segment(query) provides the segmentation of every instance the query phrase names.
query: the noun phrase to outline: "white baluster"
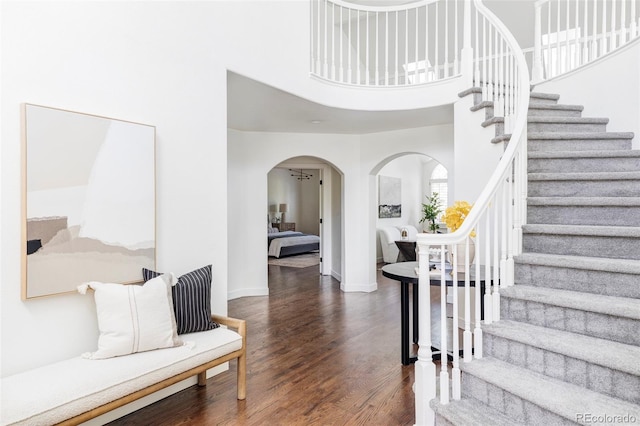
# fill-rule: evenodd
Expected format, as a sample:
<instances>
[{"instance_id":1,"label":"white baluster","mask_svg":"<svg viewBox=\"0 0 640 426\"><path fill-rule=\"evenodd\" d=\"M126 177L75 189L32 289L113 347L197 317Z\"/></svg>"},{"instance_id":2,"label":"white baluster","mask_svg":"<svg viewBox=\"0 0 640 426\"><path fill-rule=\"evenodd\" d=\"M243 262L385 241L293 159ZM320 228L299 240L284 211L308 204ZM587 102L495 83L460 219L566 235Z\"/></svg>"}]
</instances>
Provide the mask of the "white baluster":
<instances>
[{"instance_id":1,"label":"white baluster","mask_svg":"<svg viewBox=\"0 0 640 426\"><path fill-rule=\"evenodd\" d=\"M627 43L627 36L626 13L626 1L621 2L621 7L620 30L620 34L619 45L621 46ZM632 2L634 1L636 0L632 0Z\"/></svg>"},{"instance_id":2,"label":"white baluster","mask_svg":"<svg viewBox=\"0 0 640 426\"><path fill-rule=\"evenodd\" d=\"M590 60L594 60L598 57L597 34L597 20L598 16L597 11L597 0L593 0L593 14L592 18L593 22L592 27L593 25L592 36L592 50Z\"/></svg>"},{"instance_id":3,"label":"white baluster","mask_svg":"<svg viewBox=\"0 0 640 426\"><path fill-rule=\"evenodd\" d=\"M486 236L485 241L485 284L484 307L484 318L485 324L491 324L493 321L492 297L491 292L492 283L491 270L491 247L490 216L493 209L488 206L486 217L485 232Z\"/></svg>"},{"instance_id":4,"label":"white baluster","mask_svg":"<svg viewBox=\"0 0 640 426\"><path fill-rule=\"evenodd\" d=\"M379 17L380 13L375 11L375 65L374 63L375 71L374 77L375 79L375 84L376 86L380 84L380 78L379 73L380 69L379 60L379 28L380 30L379 21Z\"/></svg>"},{"instance_id":5,"label":"white baluster","mask_svg":"<svg viewBox=\"0 0 640 426\"><path fill-rule=\"evenodd\" d=\"M487 51L487 22L485 17L483 16L482 23L483 21L483 54L482 65L483 71L482 76L484 80L482 99L483 101L488 100L488 81L487 72L488 74L487 65L488 58Z\"/></svg>"},{"instance_id":6,"label":"white baluster","mask_svg":"<svg viewBox=\"0 0 640 426\"><path fill-rule=\"evenodd\" d=\"M331 65L331 74L330 78L335 81L336 68L335 53L335 3L332 3L331 14Z\"/></svg>"},{"instance_id":7,"label":"white baluster","mask_svg":"<svg viewBox=\"0 0 640 426\"><path fill-rule=\"evenodd\" d=\"M408 72L409 66L409 41L408 37L409 29L409 25L408 10L406 10L405 13L405 73ZM405 85L409 84L408 80L409 79L405 77Z\"/></svg>"},{"instance_id":8,"label":"white baluster","mask_svg":"<svg viewBox=\"0 0 640 426\"><path fill-rule=\"evenodd\" d=\"M569 46L570 32L570 2L568 1L566 2L565 31L565 42L564 65L564 70L569 72L570 68L570 50Z\"/></svg>"},{"instance_id":9,"label":"white baluster","mask_svg":"<svg viewBox=\"0 0 640 426\"><path fill-rule=\"evenodd\" d=\"M366 49L365 54L366 58L365 59L365 69L366 85L370 85L370 79L369 48L369 13L367 10L366 15L366 24L365 47Z\"/></svg>"},{"instance_id":10,"label":"white baluster","mask_svg":"<svg viewBox=\"0 0 640 426\"><path fill-rule=\"evenodd\" d=\"M542 47L541 42L542 34L541 13L542 13L540 4L536 3L535 5L534 32L534 54L532 74L532 83L536 84L540 82L544 79L543 73L542 56Z\"/></svg>"},{"instance_id":11,"label":"white baluster","mask_svg":"<svg viewBox=\"0 0 640 426\"><path fill-rule=\"evenodd\" d=\"M454 50L453 71L453 75L458 75L459 71L459 63L458 46L459 48L458 41L458 1L454 2L454 11Z\"/></svg>"},{"instance_id":12,"label":"white baluster","mask_svg":"<svg viewBox=\"0 0 640 426\"><path fill-rule=\"evenodd\" d=\"M459 364L459 354L460 350L459 339L459 315L458 280L458 272L461 266L464 267L463 265L459 265L459 259L456 259L457 255L458 245L455 245L454 256L454 264L452 278L452 299L453 304L452 308L452 325L451 329L452 333L452 346L453 358L451 379L452 381L452 398L455 400L460 400L461 396L461 374ZM468 244L465 244L465 249L468 253ZM468 256L463 263L468 264Z\"/></svg>"},{"instance_id":13,"label":"white baluster","mask_svg":"<svg viewBox=\"0 0 640 426\"><path fill-rule=\"evenodd\" d=\"M356 15L356 24L357 40L356 47L357 45L356 52L356 56L357 80L357 84L360 85L361 83L361 76L360 43L360 12L361 11L357 10Z\"/></svg>"},{"instance_id":14,"label":"white baluster","mask_svg":"<svg viewBox=\"0 0 640 426\"><path fill-rule=\"evenodd\" d=\"M328 14L328 1L325 1L324 4L324 60L322 76L326 78L328 77L328 39L327 41L328 33L327 28L328 28L327 24Z\"/></svg>"},{"instance_id":15,"label":"white baluster","mask_svg":"<svg viewBox=\"0 0 640 426\"><path fill-rule=\"evenodd\" d=\"M507 220L508 224L508 240L504 242L508 247L506 267L507 271L505 284L508 288L514 284L514 252L513 248L514 218L514 210L515 206L514 199L514 186L513 177L515 173L515 168L516 160L511 165L511 169L509 173L509 181L507 198L508 202L508 216Z\"/></svg>"},{"instance_id":16,"label":"white baluster","mask_svg":"<svg viewBox=\"0 0 640 426\"><path fill-rule=\"evenodd\" d=\"M494 281L492 297L492 305L493 321L500 321L500 288L501 286L500 279L499 235L500 231L499 223L498 221L500 213L498 209L496 209L493 219L494 219L493 229L494 231L493 252L493 277ZM496 202L496 206L500 205L500 202L504 202L504 200L500 200L500 192L501 188L499 188L495 196Z\"/></svg>"},{"instance_id":17,"label":"white baluster","mask_svg":"<svg viewBox=\"0 0 640 426\"><path fill-rule=\"evenodd\" d=\"M414 84L420 84L419 77L418 69L419 61L419 19L418 21L419 15L419 8L416 8L415 11L415 61L414 59L415 65L415 69Z\"/></svg>"},{"instance_id":18,"label":"white baluster","mask_svg":"<svg viewBox=\"0 0 640 426\"><path fill-rule=\"evenodd\" d=\"M398 42L399 35L398 30L398 17L399 11L395 11L395 28L396 26L395 35L395 62L396 66L395 71L395 84L396 86L400 84L399 81L400 72L399 69L399 60L398 49L399 51Z\"/></svg>"},{"instance_id":19,"label":"white baluster","mask_svg":"<svg viewBox=\"0 0 640 426\"><path fill-rule=\"evenodd\" d=\"M546 75L547 79L556 75L553 65L552 47L551 38L551 4L549 1L547 4L547 46L546 44L547 50L547 70Z\"/></svg>"},{"instance_id":20,"label":"white baluster","mask_svg":"<svg viewBox=\"0 0 640 426\"><path fill-rule=\"evenodd\" d=\"M477 258L475 266L475 286L474 290L475 298L475 310L474 339L474 355L476 359L481 359L483 356L483 348L482 341L483 335L481 327L481 300L483 297L481 290L481 285L480 281L482 280L480 266L480 261L482 254L482 248L481 231L479 227L476 236L476 251L477 249L476 258ZM466 352L465 354L465 362L466 360Z\"/></svg>"},{"instance_id":21,"label":"white baluster","mask_svg":"<svg viewBox=\"0 0 640 426\"><path fill-rule=\"evenodd\" d=\"M479 26L479 21L478 17L479 13L477 9L475 11L475 47L474 51L475 55L474 70L474 76L473 87L481 87L482 85L480 78L480 67L479 44L480 35ZM470 33L469 27L465 25L465 29L466 33ZM465 2L465 6L469 4L469 1Z\"/></svg>"},{"instance_id":22,"label":"white baluster","mask_svg":"<svg viewBox=\"0 0 640 426\"><path fill-rule=\"evenodd\" d=\"M500 271L500 284L503 285L506 283L507 259L507 237L509 233L507 219L507 184L503 182L501 190L502 191L501 209L501 221L500 244L500 261L499 265ZM510 179L508 176L506 179Z\"/></svg>"},{"instance_id":23,"label":"white baluster","mask_svg":"<svg viewBox=\"0 0 640 426\"><path fill-rule=\"evenodd\" d=\"M607 9L606 0L602 0L602 26L601 31L602 35L601 40L601 48L600 57L607 53L607 30L606 26L607 20Z\"/></svg>"},{"instance_id":24,"label":"white baluster","mask_svg":"<svg viewBox=\"0 0 640 426\"><path fill-rule=\"evenodd\" d=\"M343 32L344 32L343 28L344 24L343 17L343 12L344 8L340 6L340 28L339 35L340 33L339 42L340 47L339 50L339 54L340 58L339 65L339 76L340 74L339 81L344 83L344 69L343 46Z\"/></svg>"},{"instance_id":25,"label":"white baluster","mask_svg":"<svg viewBox=\"0 0 640 426\"><path fill-rule=\"evenodd\" d=\"M447 338L448 332L446 310L446 278L445 258L442 254L444 253L445 246L441 244L441 286L440 284L441 306L440 318L441 324L441 360L440 383L440 402L443 404L449 404L449 379L448 370L447 347ZM455 256L451 256L454 260L454 271L455 269ZM455 245L451 245L452 249L455 250Z\"/></svg>"},{"instance_id":26,"label":"white baluster","mask_svg":"<svg viewBox=\"0 0 640 426\"><path fill-rule=\"evenodd\" d=\"M438 80L440 79L439 66L440 66L439 61L439 37L438 24L440 20L438 10L439 6L439 2L435 2L435 38L434 42L435 58L435 79Z\"/></svg>"},{"instance_id":27,"label":"white baluster","mask_svg":"<svg viewBox=\"0 0 640 426\"><path fill-rule=\"evenodd\" d=\"M425 80L423 81L428 82L429 80L429 32L430 28L429 21L429 5L425 5Z\"/></svg>"},{"instance_id":28,"label":"white baluster","mask_svg":"<svg viewBox=\"0 0 640 426\"><path fill-rule=\"evenodd\" d=\"M582 59L581 65L589 61L588 32L588 22L589 0L584 0L585 9L584 12L584 22L583 24L584 32L581 36L583 41L583 51L584 51Z\"/></svg>"},{"instance_id":29,"label":"white baluster","mask_svg":"<svg viewBox=\"0 0 640 426\"><path fill-rule=\"evenodd\" d=\"M612 51L616 49L617 45L617 41L616 18L616 6L617 2L618 1L614 0L612 2L611 22L610 29L611 33L610 44L610 51Z\"/></svg>"},{"instance_id":30,"label":"white baluster","mask_svg":"<svg viewBox=\"0 0 640 426\"><path fill-rule=\"evenodd\" d=\"M445 0L445 13L444 22L445 20L444 29L444 78L450 77L449 76L449 27L448 10L448 6L449 2Z\"/></svg>"},{"instance_id":31,"label":"white baluster","mask_svg":"<svg viewBox=\"0 0 640 426\"><path fill-rule=\"evenodd\" d=\"M419 319L419 341L418 358L414 366L415 384L415 407L416 425L423 425L432 424L434 416L434 412L429 405L429 401L436 398L436 367L432 359L431 320L431 316L429 264L429 252L430 246L419 246L418 253L419 270L418 299L421 305L418 313Z\"/></svg>"},{"instance_id":32,"label":"white baluster","mask_svg":"<svg viewBox=\"0 0 640 426\"><path fill-rule=\"evenodd\" d=\"M465 249L465 272L464 295L465 304L464 319L465 320L463 338L463 358L464 362L470 362L472 359L472 343L471 320L471 303L470 280L470 259L469 238L467 238L467 243Z\"/></svg>"},{"instance_id":33,"label":"white baluster","mask_svg":"<svg viewBox=\"0 0 640 426\"><path fill-rule=\"evenodd\" d=\"M560 75L563 71L561 67L562 63L560 44L560 40L561 32L560 28L561 16L561 5L560 1L556 1L557 2L556 19L556 71L555 75Z\"/></svg>"},{"instance_id":34,"label":"white baluster","mask_svg":"<svg viewBox=\"0 0 640 426\"><path fill-rule=\"evenodd\" d=\"M389 86L389 20L388 18L389 12L385 12L385 57L384 61L385 67L385 86Z\"/></svg>"},{"instance_id":35,"label":"white baluster","mask_svg":"<svg viewBox=\"0 0 640 426\"><path fill-rule=\"evenodd\" d=\"M350 51L348 54L348 74L347 83L351 84L353 83L352 56L353 56ZM351 20L351 9L348 9L348 25L349 37L347 37L351 40L352 39Z\"/></svg>"},{"instance_id":36,"label":"white baluster","mask_svg":"<svg viewBox=\"0 0 640 426\"><path fill-rule=\"evenodd\" d=\"M576 0L575 6L574 29L574 33L573 37L575 53L574 58L574 63L572 64L572 68L577 68L580 63L580 53L581 49L579 44L580 32L578 25L579 25L579 6L580 4L579 0Z\"/></svg>"},{"instance_id":37,"label":"white baluster","mask_svg":"<svg viewBox=\"0 0 640 426\"><path fill-rule=\"evenodd\" d=\"M630 39L633 39L637 34L637 27L636 6L636 1L638 0L632 0L631 5L630 13L631 17L631 22L630 29L631 33L630 35Z\"/></svg>"}]
</instances>

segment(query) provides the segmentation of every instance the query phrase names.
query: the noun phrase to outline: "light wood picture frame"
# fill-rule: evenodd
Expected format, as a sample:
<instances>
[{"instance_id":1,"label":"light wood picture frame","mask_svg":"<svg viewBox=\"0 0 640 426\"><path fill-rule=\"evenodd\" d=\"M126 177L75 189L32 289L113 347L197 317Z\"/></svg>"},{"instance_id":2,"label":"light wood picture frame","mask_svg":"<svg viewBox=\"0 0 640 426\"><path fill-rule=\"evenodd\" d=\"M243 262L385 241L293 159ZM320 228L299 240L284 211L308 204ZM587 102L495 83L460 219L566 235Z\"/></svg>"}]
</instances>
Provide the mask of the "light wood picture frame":
<instances>
[{"instance_id":1,"label":"light wood picture frame","mask_svg":"<svg viewBox=\"0 0 640 426\"><path fill-rule=\"evenodd\" d=\"M23 131L22 300L76 291L77 286L85 282L94 281L129 284L142 281L141 267L155 269L156 251L155 126L31 104L22 104Z\"/></svg>"}]
</instances>

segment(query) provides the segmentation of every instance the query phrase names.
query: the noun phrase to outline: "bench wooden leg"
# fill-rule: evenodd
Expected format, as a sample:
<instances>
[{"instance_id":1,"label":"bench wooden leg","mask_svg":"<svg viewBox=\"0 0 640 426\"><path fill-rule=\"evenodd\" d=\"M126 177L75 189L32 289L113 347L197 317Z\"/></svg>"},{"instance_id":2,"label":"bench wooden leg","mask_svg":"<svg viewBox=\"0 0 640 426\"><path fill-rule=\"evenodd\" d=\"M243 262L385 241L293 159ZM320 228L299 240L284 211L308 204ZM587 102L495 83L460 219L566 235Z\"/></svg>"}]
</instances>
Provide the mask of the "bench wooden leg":
<instances>
[{"instance_id":1,"label":"bench wooden leg","mask_svg":"<svg viewBox=\"0 0 640 426\"><path fill-rule=\"evenodd\" d=\"M206 382L207 378L206 376L207 372L205 370L197 375L197 384L200 386L206 386Z\"/></svg>"},{"instance_id":2,"label":"bench wooden leg","mask_svg":"<svg viewBox=\"0 0 640 426\"><path fill-rule=\"evenodd\" d=\"M246 399L246 353L237 358L237 399L242 400Z\"/></svg>"}]
</instances>

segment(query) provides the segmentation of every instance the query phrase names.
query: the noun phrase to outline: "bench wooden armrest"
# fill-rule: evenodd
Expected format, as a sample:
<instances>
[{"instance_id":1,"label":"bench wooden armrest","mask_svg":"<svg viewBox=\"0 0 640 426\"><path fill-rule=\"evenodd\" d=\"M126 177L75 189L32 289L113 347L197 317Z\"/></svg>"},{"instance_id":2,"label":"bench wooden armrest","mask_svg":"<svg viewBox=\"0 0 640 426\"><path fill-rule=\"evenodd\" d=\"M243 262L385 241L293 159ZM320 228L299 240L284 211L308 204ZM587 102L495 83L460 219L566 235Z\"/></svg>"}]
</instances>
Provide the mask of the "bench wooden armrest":
<instances>
[{"instance_id":1,"label":"bench wooden armrest","mask_svg":"<svg viewBox=\"0 0 640 426\"><path fill-rule=\"evenodd\" d=\"M222 325L235 329L238 334L242 336L242 347L237 357L237 398L243 401L246 397L246 322L247 321L220 315L212 314L212 320ZM198 384L203 386L206 382L206 371L198 375Z\"/></svg>"}]
</instances>

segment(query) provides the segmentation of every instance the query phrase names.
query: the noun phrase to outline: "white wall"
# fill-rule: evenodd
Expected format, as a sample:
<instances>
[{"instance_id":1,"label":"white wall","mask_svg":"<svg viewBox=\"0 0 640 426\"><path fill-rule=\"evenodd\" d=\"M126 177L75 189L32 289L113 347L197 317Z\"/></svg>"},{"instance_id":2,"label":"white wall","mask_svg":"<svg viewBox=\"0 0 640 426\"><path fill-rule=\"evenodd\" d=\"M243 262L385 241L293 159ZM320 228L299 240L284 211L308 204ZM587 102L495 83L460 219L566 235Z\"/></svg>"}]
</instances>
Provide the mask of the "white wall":
<instances>
[{"instance_id":1,"label":"white wall","mask_svg":"<svg viewBox=\"0 0 640 426\"><path fill-rule=\"evenodd\" d=\"M2 313L1 338L2 376L96 349L97 329L92 297L73 294L26 301L20 301L21 156L20 104L26 102L156 125L157 134L157 265L160 270L170 270L180 274L209 263L214 263L213 309L226 314L227 251L226 246L226 70L215 50L199 48L203 40L216 38L211 29L211 6L196 6L190 13L176 3L150 3L88 2L62 3L3 2L0 27L2 32L2 116L2 225L1 299ZM189 20L188 31L184 30L184 20Z\"/></svg>"},{"instance_id":2,"label":"white wall","mask_svg":"<svg viewBox=\"0 0 640 426\"><path fill-rule=\"evenodd\" d=\"M539 92L560 94L559 103L584 105L582 117L599 117L610 118L606 130L617 132L634 132L633 148L640 149L640 38L620 50L610 54L604 59L583 67L565 75L537 85L533 90Z\"/></svg>"},{"instance_id":3,"label":"white wall","mask_svg":"<svg viewBox=\"0 0 640 426\"><path fill-rule=\"evenodd\" d=\"M214 269L212 304L216 312L225 313L228 294L266 294L266 265L246 269L247 262L264 254L264 216L266 204L266 172L287 157L312 153L329 159L343 175L343 238L350 244L344 249L341 276L346 289L375 289L375 276L359 258L371 245L366 237L370 222L362 221L361 205L367 205L369 182L363 177L359 148L353 136L334 136L338 141L327 147L321 145L325 138L311 138L309 142L289 139L258 157L249 152L238 152L231 142L227 159L226 98L226 74L228 69L327 105L369 110L423 107L454 98L460 83L455 79L434 89L376 91L341 88L308 78L308 1L262 1L172 2L1 2L2 60L2 230L1 306L3 318L12 318L2 322L2 376L94 349L97 332L91 298L75 294L25 302L20 301L20 231L21 217L20 104L26 102L156 125L157 143L157 268L180 274L212 262ZM242 191L228 192L228 177L243 183ZM247 234L259 236L260 241L242 240ZM247 203L247 194L256 194Z\"/></svg>"}]
</instances>

